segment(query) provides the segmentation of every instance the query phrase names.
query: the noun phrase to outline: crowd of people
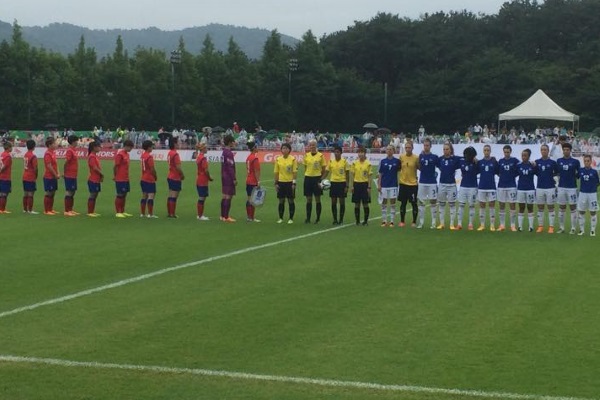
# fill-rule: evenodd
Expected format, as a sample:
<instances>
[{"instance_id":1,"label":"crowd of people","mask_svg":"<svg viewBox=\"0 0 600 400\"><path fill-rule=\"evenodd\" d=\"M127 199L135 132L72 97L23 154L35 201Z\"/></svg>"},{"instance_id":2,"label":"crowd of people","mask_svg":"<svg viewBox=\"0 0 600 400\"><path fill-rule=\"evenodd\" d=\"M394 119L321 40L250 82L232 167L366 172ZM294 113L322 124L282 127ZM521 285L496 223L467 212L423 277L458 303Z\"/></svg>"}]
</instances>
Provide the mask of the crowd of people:
<instances>
[{"instance_id":1,"label":"crowd of people","mask_svg":"<svg viewBox=\"0 0 600 400\"><path fill-rule=\"evenodd\" d=\"M455 155L450 141L443 146L443 155L431 153L432 140L424 138L422 154L413 154L413 141L407 141L401 154L396 158L397 148L391 144L386 147L386 157L380 161L376 183L379 202L381 206L383 227L395 227L396 200L400 201L400 227L406 226L406 215L410 203L413 227L424 228L426 206L430 208L432 229L444 229L448 221L449 230L462 230L464 212L468 214L467 230L474 230L475 205L479 203L479 231L486 230L487 211L489 208L489 230L504 231L508 225L511 231L524 231L526 217L528 230L542 233L545 229L544 211L548 212L547 233L564 232L567 207L570 213L570 233L574 234L578 225L580 235L585 234L585 216L589 211L591 223L590 235L595 236L598 209L597 188L600 183L597 170L592 167L592 155L585 154L583 167L572 155L573 145L564 136L556 148L562 149L562 157L551 158L549 145L541 144L541 159L530 160L531 151L527 149L522 152L520 160L512 156L511 145L503 146L504 157L497 160L491 156L491 145L485 145L482 158L477 160L475 148L467 146L462 157ZM331 208L334 224L344 224L345 200L350 191L357 225L368 225L371 199L372 169L364 147L358 147L358 159L351 163L342 157L343 147L334 144L333 156L328 163L318 147L318 140L309 139L302 163L304 167L303 194L306 199L305 223L311 223L314 203L315 223L321 220L323 191L330 188ZM45 140L46 151L43 159L44 215L59 215L53 206L59 178L65 179L64 216L71 217L79 215L74 209L74 200L77 190L79 164L76 149L80 142L80 137L72 135L67 138L67 147L62 175L58 167L55 152L59 142L52 136ZM291 154L291 143L281 143L281 155L274 160L274 183L278 200L278 223L283 223L286 202L288 206L288 225L294 222L298 161ZM222 194L220 220L229 223L236 222L230 214L232 200L237 188L236 168L233 150L236 143L232 134L223 139L221 170ZM152 154L155 144L150 139L142 142L140 218L157 218L154 209L157 175ZM126 198L131 189L129 178L129 153L136 144L127 138L115 156L112 177L115 184L115 216L120 219L134 216L126 211ZM185 178L177 148L178 138L171 139L167 156L168 176L167 218L176 218L177 201ZM250 153L246 161L246 220L252 222L261 222L255 217L256 205L253 195L260 186L261 168L256 142L245 143ZM88 186L87 217L97 217L96 202L105 175L96 154L101 148L101 142L91 140L88 144ZM36 141L29 139L24 157L23 182L23 212L37 215L33 207L39 168L35 153ZM196 160L197 220L204 221L210 219L203 213L212 179L205 155L209 146L199 142ZM6 140L0 159L0 214L10 213L6 206L12 183L12 143ZM459 169L461 174L460 189L456 185L456 173ZM537 225L534 225L534 207L537 203ZM496 221L496 201L499 201L499 220ZM556 204L558 208L558 223L555 218ZM510 221L506 225L507 208Z\"/></svg>"}]
</instances>

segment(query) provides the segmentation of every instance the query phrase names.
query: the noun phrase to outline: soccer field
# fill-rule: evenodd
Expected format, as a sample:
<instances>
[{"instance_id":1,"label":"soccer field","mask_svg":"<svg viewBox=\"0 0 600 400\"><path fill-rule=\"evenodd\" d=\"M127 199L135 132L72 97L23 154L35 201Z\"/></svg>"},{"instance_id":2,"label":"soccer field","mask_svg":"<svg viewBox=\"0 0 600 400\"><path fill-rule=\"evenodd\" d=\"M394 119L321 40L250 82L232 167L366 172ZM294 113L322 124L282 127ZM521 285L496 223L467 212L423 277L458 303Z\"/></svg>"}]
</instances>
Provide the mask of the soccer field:
<instances>
[{"instance_id":1,"label":"soccer field","mask_svg":"<svg viewBox=\"0 0 600 400\"><path fill-rule=\"evenodd\" d=\"M215 179L205 210L211 221L197 222L194 163L183 163L187 178L178 205L179 219L166 219L166 163L157 163L159 178L155 220L139 219L139 163L132 162L132 188L126 209L137 217L115 219L113 182L105 182L96 207L100 218L29 215L21 214L21 184L15 171L8 207L14 213L0 216L0 399L373 399L446 400L478 398L532 400L600 399L599 284L596 237L504 232L480 232L378 227L379 206L372 204L370 227L354 226L352 205L347 201L346 226L331 226L330 199L325 198L321 225L303 225L305 201L298 195L295 225L278 225L275 192L270 186L265 206L256 211L261 223L245 223L244 165L238 165L240 185L231 210L237 224L219 223L220 179ZM87 192L83 162L74 210L85 212ZM263 183L272 184L271 165L263 165ZM62 185L56 196L55 209L62 210ZM35 209L40 210L43 192L37 191ZM218 165L210 165L213 176L219 178ZM104 162L103 169L109 172L113 164Z\"/></svg>"}]
</instances>

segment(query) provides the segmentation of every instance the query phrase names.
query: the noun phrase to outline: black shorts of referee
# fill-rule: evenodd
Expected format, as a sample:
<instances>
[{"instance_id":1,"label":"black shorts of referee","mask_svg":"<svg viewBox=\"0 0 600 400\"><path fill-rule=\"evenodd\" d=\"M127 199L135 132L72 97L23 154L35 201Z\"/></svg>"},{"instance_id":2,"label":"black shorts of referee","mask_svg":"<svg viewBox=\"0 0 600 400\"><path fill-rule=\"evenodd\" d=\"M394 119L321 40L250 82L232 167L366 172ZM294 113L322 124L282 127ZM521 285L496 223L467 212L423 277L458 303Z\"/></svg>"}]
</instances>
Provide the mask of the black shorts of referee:
<instances>
[{"instance_id":1,"label":"black shorts of referee","mask_svg":"<svg viewBox=\"0 0 600 400\"><path fill-rule=\"evenodd\" d=\"M416 203L418 190L418 185L411 185L399 184L398 200L401 202L405 202Z\"/></svg>"},{"instance_id":2,"label":"black shorts of referee","mask_svg":"<svg viewBox=\"0 0 600 400\"><path fill-rule=\"evenodd\" d=\"M287 198L290 199L294 199L295 195L295 185L291 182L278 182L278 186L279 188L277 192L277 198L279 199L283 199Z\"/></svg>"},{"instance_id":3,"label":"black shorts of referee","mask_svg":"<svg viewBox=\"0 0 600 400\"><path fill-rule=\"evenodd\" d=\"M364 204L370 203L371 199L370 194L368 188L368 182L354 182L353 184L352 203L358 203L362 202Z\"/></svg>"},{"instance_id":4,"label":"black shorts of referee","mask_svg":"<svg viewBox=\"0 0 600 400\"><path fill-rule=\"evenodd\" d=\"M346 188L347 186L346 182L331 182L330 193L330 197L333 198L344 198L348 195L347 194Z\"/></svg>"},{"instance_id":5,"label":"black shorts of referee","mask_svg":"<svg viewBox=\"0 0 600 400\"><path fill-rule=\"evenodd\" d=\"M308 197L313 196L321 196L323 192L319 184L321 181L321 176L305 176L304 181L304 196Z\"/></svg>"}]
</instances>

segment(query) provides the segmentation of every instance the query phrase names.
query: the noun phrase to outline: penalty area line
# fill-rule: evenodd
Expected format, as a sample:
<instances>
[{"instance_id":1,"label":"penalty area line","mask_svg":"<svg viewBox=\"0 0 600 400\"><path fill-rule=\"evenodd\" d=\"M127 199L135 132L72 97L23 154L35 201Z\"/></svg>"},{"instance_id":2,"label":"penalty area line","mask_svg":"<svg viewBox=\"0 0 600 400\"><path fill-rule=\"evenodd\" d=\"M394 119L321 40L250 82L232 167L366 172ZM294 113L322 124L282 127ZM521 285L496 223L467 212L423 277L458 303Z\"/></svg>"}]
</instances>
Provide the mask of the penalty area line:
<instances>
[{"instance_id":1,"label":"penalty area line","mask_svg":"<svg viewBox=\"0 0 600 400\"><path fill-rule=\"evenodd\" d=\"M272 375L204 369L168 367L159 366L124 364L74 361L49 358L23 357L8 355L0 355L0 362L54 366L63 367L146 372L168 374L191 375L211 377L218 377L241 380L260 381L297 384L338 388L411 393L420 393L469 397L476 398L518 400L598 400L591 398L569 397L514 393L506 392L492 392L477 390L439 388L423 386L382 384L356 381L350 381L276 375Z\"/></svg>"},{"instance_id":2,"label":"penalty area line","mask_svg":"<svg viewBox=\"0 0 600 400\"><path fill-rule=\"evenodd\" d=\"M0 319L28 311L34 310L41 307L62 303L108 290L113 289L159 276L165 274L196 266L202 265L243 254L299 240L341 229L355 225L353 224L346 224L280 240L237 250L223 254L162 269L149 273L114 282L104 285L55 298L6 311L0 313Z\"/></svg>"}]
</instances>

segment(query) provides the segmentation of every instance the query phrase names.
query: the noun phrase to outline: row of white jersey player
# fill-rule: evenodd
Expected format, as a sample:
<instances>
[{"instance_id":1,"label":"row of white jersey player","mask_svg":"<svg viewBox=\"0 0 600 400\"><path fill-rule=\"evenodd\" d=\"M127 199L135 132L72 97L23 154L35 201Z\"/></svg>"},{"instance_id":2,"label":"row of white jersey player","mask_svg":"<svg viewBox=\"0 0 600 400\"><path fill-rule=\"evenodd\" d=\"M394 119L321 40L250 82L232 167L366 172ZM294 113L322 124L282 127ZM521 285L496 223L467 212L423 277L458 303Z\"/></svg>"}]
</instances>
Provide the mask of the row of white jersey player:
<instances>
[{"instance_id":1,"label":"row of white jersey player","mask_svg":"<svg viewBox=\"0 0 600 400\"><path fill-rule=\"evenodd\" d=\"M565 232L565 214L568 205L571 218L570 233L575 234L579 222L579 235L585 234L585 214L589 210L591 223L590 235L595 236L598 208L597 190L599 183L598 171L592 167L592 158L588 155L584 156L584 166L576 159L571 156L571 146L568 142L562 145L563 157L553 161L548 155L549 151L548 145L541 145L542 158L530 161L531 152L528 148L521 153L521 161L511 156L511 146L503 146L504 157L498 160L490 156L491 148L485 145L483 159L477 160L474 148L466 148L463 157L454 156L451 143L444 145L444 155L439 157L430 152L431 145L425 141L423 151L419 156L419 180L418 199L420 212L418 227L423 227L425 206L428 201L431 206L432 228L445 229L445 203L450 205L450 230L462 229L464 209L468 205L468 229L473 229L475 202L479 202L479 231L485 230L486 205L489 205L490 231L505 231L506 203L510 210L510 226L512 231L523 231L526 212L529 232L534 230L534 204L538 205L536 233L544 232L544 210L548 210L548 233L554 233L556 225L554 205L558 204L558 233ZM460 188L457 192L455 173L459 168L461 172ZM496 229L495 200L499 202L499 225ZM436 224L439 200L440 223ZM457 213L459 217L455 226L454 222ZM576 180L580 181L579 194ZM439 187L437 181L437 171L439 171ZM533 178L537 176L537 186ZM496 188L496 175L499 179ZM519 208L517 217L517 203Z\"/></svg>"}]
</instances>

